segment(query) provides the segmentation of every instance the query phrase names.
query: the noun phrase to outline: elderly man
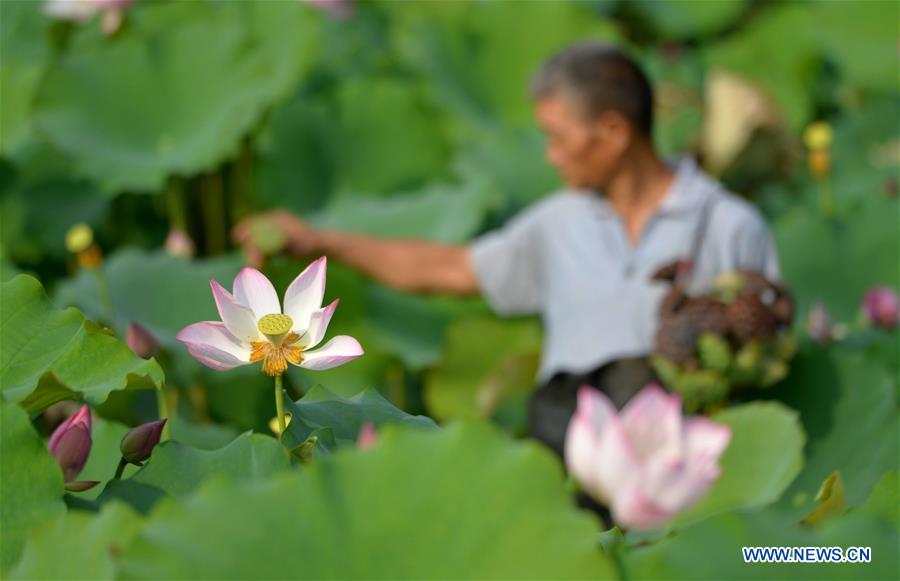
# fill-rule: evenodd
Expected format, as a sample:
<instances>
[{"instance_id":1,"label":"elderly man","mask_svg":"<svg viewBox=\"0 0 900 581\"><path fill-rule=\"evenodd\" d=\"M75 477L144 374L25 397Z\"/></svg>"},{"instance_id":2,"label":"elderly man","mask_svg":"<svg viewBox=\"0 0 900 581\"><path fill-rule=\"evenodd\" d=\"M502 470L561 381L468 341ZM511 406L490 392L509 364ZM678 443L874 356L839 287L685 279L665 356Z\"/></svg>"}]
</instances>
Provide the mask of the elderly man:
<instances>
[{"instance_id":1,"label":"elderly man","mask_svg":"<svg viewBox=\"0 0 900 581\"><path fill-rule=\"evenodd\" d=\"M717 274L745 268L778 278L778 262L772 238L763 218L750 204L729 193L687 159L671 165L661 159L653 144L653 91L641 68L618 48L587 41L569 47L548 60L534 77L531 89L537 121L547 135L546 158L560 173L567 187L526 208L501 229L485 234L465 247L424 241L388 239L316 229L288 213L275 211L266 216L285 232L289 251L299 255L326 254L391 287L406 291L465 295L481 293L499 315L541 314L545 338L538 380L542 385L532 397L529 416L531 433L562 455L566 426L576 404L575 391L584 382L601 388L620 406L654 376L645 358L652 350L659 303L667 287L651 277L658 268L681 258L692 261L691 286L696 289L707 286ZM257 254L246 221L235 229L235 237L251 255Z\"/></svg>"}]
</instances>

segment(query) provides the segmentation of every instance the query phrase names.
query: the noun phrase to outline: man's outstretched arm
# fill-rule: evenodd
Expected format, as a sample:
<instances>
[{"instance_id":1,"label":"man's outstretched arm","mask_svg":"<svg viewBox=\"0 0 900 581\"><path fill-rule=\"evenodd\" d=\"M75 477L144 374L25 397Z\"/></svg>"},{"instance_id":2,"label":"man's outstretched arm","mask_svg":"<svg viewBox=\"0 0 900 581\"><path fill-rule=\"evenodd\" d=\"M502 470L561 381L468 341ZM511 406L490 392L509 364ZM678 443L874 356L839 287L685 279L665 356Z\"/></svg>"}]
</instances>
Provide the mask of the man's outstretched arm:
<instances>
[{"instance_id":1,"label":"man's outstretched arm","mask_svg":"<svg viewBox=\"0 0 900 581\"><path fill-rule=\"evenodd\" d=\"M295 256L309 256L324 254L343 263L385 285L401 291L463 295L477 294L479 289L467 248L462 245L444 244L412 239L385 239L359 234L317 229L286 211L278 210L242 221L234 228L233 237L244 249L251 262L261 263L264 257L255 246L251 232L251 221L263 220L284 233L286 240L285 250Z\"/></svg>"}]
</instances>

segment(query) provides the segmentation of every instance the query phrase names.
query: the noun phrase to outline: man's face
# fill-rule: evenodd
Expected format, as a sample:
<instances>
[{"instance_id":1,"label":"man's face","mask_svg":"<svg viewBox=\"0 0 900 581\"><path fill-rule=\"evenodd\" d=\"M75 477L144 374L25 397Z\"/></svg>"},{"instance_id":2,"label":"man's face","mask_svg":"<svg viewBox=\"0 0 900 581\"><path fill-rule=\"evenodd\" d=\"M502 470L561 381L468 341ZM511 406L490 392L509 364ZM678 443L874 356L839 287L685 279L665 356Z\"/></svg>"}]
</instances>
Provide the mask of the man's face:
<instances>
[{"instance_id":1,"label":"man's face","mask_svg":"<svg viewBox=\"0 0 900 581\"><path fill-rule=\"evenodd\" d=\"M536 104L536 119L546 136L546 156L549 163L558 170L565 183L572 188L585 189L601 189L605 187L624 154L628 144L630 131L623 126L624 120L617 113L603 113L595 120L587 120L563 97L550 96L539 100Z\"/></svg>"}]
</instances>

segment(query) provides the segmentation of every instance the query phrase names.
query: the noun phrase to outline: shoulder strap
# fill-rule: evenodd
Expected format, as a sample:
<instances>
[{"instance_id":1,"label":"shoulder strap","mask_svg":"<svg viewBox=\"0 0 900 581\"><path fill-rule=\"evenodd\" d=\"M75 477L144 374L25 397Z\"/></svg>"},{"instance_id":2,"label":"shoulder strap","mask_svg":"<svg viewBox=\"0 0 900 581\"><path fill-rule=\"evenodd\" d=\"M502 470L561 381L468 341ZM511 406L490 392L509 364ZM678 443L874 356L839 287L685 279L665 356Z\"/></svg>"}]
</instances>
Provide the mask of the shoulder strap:
<instances>
[{"instance_id":1,"label":"shoulder strap","mask_svg":"<svg viewBox=\"0 0 900 581\"><path fill-rule=\"evenodd\" d=\"M687 286L691 275L693 272L709 228L711 217L715 206L720 199L720 195L711 195L702 205L696 227L694 231L688 256L686 257L690 262L692 268L685 270L680 270L675 282Z\"/></svg>"}]
</instances>

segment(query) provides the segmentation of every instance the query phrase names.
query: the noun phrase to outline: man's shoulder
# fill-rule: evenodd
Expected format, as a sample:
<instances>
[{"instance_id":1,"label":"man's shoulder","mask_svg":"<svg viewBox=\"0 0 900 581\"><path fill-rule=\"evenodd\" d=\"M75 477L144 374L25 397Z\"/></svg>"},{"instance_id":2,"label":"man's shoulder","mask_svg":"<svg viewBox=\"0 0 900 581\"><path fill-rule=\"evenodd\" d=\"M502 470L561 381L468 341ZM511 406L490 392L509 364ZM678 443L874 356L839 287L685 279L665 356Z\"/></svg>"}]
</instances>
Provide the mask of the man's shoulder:
<instances>
[{"instance_id":1,"label":"man's shoulder","mask_svg":"<svg viewBox=\"0 0 900 581\"><path fill-rule=\"evenodd\" d=\"M715 203L710 216L710 221L713 228L724 234L736 231L757 231L769 229L764 216L757 206L745 198L727 189L720 183L710 176L703 174L702 179L705 187L710 189L708 194Z\"/></svg>"},{"instance_id":2,"label":"man's shoulder","mask_svg":"<svg viewBox=\"0 0 900 581\"><path fill-rule=\"evenodd\" d=\"M590 206L592 194L590 192L566 188L562 188L550 193L529 205L520 212L520 216L526 216L534 220L541 220L560 217L569 214L576 214L584 211Z\"/></svg>"}]
</instances>

